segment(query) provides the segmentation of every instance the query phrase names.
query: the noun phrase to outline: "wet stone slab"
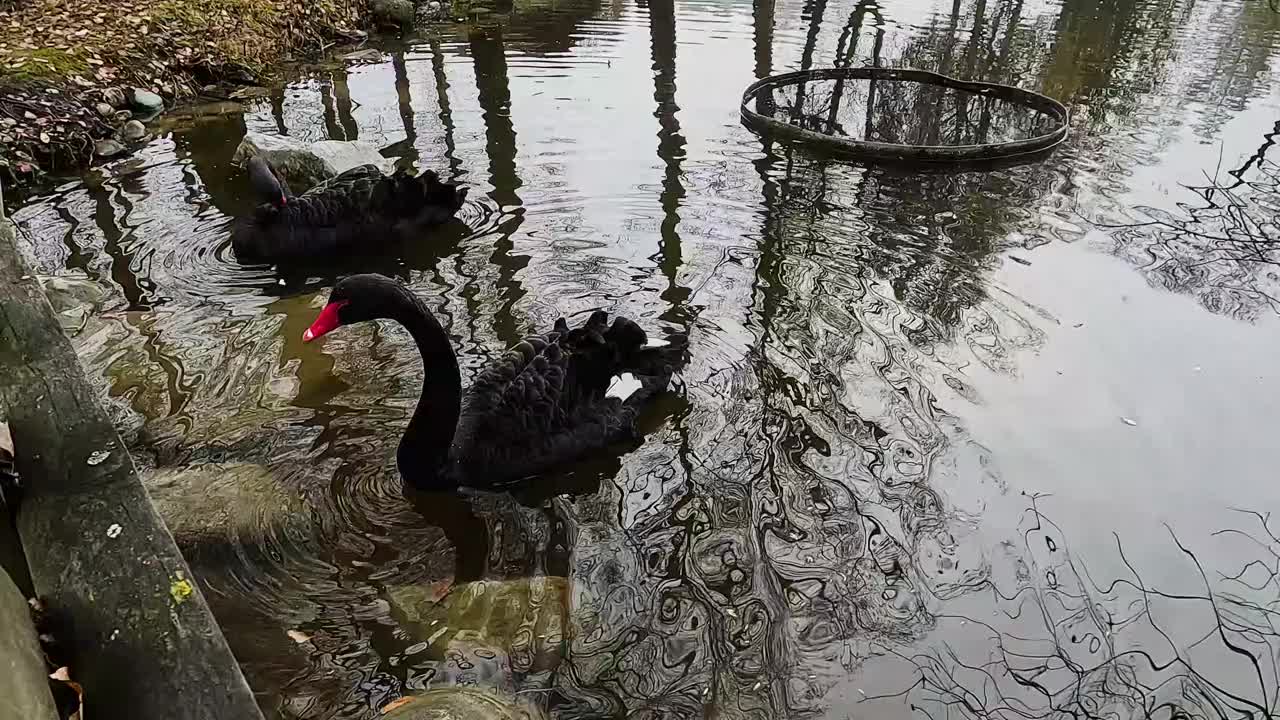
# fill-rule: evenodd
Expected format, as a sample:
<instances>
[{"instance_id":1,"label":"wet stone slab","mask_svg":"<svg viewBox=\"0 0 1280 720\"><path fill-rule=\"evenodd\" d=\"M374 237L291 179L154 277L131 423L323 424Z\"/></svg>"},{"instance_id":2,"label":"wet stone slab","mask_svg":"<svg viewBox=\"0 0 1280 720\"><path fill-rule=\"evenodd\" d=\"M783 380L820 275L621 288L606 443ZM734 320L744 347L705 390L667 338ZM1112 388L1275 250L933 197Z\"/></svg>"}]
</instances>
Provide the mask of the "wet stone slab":
<instances>
[{"instance_id":1,"label":"wet stone slab","mask_svg":"<svg viewBox=\"0 0 1280 720\"><path fill-rule=\"evenodd\" d=\"M0 569L0 624L5 630L0 636L0 718L20 718L24 720L54 720L57 715L46 675L44 659L31 618L27 601L7 573Z\"/></svg>"}]
</instances>

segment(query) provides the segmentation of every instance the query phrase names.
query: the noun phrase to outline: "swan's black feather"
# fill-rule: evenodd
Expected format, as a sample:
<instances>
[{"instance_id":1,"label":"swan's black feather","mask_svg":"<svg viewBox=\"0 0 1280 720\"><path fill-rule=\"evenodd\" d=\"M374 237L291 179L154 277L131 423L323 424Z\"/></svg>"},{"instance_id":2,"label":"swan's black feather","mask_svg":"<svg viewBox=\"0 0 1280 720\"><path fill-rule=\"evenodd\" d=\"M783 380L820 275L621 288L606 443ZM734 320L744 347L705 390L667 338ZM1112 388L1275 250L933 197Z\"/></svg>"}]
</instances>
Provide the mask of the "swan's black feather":
<instances>
[{"instance_id":1,"label":"swan's black feather","mask_svg":"<svg viewBox=\"0 0 1280 720\"><path fill-rule=\"evenodd\" d=\"M680 363L683 346L643 347L648 338L637 324L620 316L609 326L607 313L597 311L580 327L570 329L563 319L558 320L551 332L526 338L477 375L465 398L450 454L453 468L469 485L488 485L517 479L572 460L587 451L630 438L641 403L630 397L628 401L606 396L611 380L622 371L656 375L661 381L648 383L660 390Z\"/></svg>"},{"instance_id":2,"label":"swan's black feather","mask_svg":"<svg viewBox=\"0 0 1280 720\"><path fill-rule=\"evenodd\" d=\"M353 168L325 181L296 197L291 197L271 168L250 170L273 177L279 190L237 223L233 230L232 241L237 257L245 261L270 262L311 259L342 253L367 251L371 242L394 240L402 228L443 224L453 217L465 201L466 189L440 180L430 169L417 176L402 169L385 176L376 165L368 164ZM271 184L271 180L259 177L258 182ZM283 203L275 200L281 195L288 197Z\"/></svg>"}]
</instances>

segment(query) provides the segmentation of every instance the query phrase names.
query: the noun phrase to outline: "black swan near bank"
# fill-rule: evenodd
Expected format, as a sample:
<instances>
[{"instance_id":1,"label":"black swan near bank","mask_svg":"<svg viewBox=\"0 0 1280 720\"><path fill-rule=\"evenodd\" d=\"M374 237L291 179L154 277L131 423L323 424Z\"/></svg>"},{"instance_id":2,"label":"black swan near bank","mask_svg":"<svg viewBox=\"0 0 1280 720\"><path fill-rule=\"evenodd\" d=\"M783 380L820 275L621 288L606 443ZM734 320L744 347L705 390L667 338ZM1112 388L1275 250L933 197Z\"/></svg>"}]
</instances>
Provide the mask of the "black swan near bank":
<instances>
[{"instance_id":1,"label":"black swan near bank","mask_svg":"<svg viewBox=\"0 0 1280 720\"><path fill-rule=\"evenodd\" d=\"M378 319L395 320L407 328L423 358L425 376L421 398L400 443L397 456L400 473L409 484L427 490L464 486L483 487L515 481L576 459L586 453L636 436L635 419L643 407L667 387L672 373L682 365L688 348L683 337L665 345L649 347L644 329L627 318L617 317L610 325L605 311L594 312L584 324L571 329L562 317L549 333L529 336L483 369L463 396L459 367L448 335L422 301L400 283L381 275L363 274L346 278L333 289L327 304L304 335L304 342L314 340L343 325ZM640 380L640 387L625 399L608 395L613 377L628 373Z\"/></svg>"},{"instance_id":2,"label":"black swan near bank","mask_svg":"<svg viewBox=\"0 0 1280 720\"><path fill-rule=\"evenodd\" d=\"M450 221L465 202L467 188L443 181L430 169L417 176L401 169L387 176L375 165L362 165L343 172L296 197L266 160L256 155L246 163L250 182L261 203L233 228L232 245L238 259L247 262L277 262L327 258L338 254L367 252L403 234Z\"/></svg>"}]
</instances>

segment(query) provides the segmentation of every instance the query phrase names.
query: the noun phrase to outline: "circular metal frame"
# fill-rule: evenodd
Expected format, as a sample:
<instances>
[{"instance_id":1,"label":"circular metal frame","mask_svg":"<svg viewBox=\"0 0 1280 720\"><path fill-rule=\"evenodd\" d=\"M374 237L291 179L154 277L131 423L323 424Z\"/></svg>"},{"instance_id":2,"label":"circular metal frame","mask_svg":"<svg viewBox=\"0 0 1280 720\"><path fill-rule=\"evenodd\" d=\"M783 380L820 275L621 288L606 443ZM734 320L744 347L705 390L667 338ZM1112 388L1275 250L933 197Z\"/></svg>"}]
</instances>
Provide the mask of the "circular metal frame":
<instances>
[{"instance_id":1,"label":"circular metal frame","mask_svg":"<svg viewBox=\"0 0 1280 720\"><path fill-rule=\"evenodd\" d=\"M872 159L935 163L959 163L997 160L1047 152L1062 142L1068 135L1069 111L1060 102L1042 94L1003 84L964 81L925 70L871 67L810 69L774 75L755 82L744 91L740 111L744 124L755 132L772 135L778 138L836 150L845 153ZM748 107L766 91L771 92L776 88L807 81L842 80L891 80L925 83L1002 100L1029 107L1056 120L1056 127L1047 133L1030 138L997 143L962 145L909 145L838 137L805 129L756 112Z\"/></svg>"}]
</instances>

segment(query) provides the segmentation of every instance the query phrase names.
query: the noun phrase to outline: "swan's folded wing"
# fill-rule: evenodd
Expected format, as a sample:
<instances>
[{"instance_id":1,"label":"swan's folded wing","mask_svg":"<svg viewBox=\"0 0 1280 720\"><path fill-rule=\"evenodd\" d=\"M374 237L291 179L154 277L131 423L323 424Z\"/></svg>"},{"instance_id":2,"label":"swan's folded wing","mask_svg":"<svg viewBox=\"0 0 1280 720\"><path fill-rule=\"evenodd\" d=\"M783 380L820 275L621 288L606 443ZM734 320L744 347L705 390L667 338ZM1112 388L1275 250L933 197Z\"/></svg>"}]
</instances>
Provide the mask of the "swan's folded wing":
<instances>
[{"instance_id":1,"label":"swan's folded wing","mask_svg":"<svg viewBox=\"0 0 1280 720\"><path fill-rule=\"evenodd\" d=\"M467 459L466 475L474 482L495 482L545 470L632 434L635 406L606 396L609 383L637 342L644 343L643 331L629 321L609 327L606 314L598 311L584 324L571 330L561 321L551 333L526 338L476 377L464 403L455 440L455 453Z\"/></svg>"},{"instance_id":2,"label":"swan's folded wing","mask_svg":"<svg viewBox=\"0 0 1280 720\"><path fill-rule=\"evenodd\" d=\"M341 188L346 188L375 182L386 177L376 165L370 164L363 164L349 169L316 185L305 192L302 196L332 192Z\"/></svg>"}]
</instances>

